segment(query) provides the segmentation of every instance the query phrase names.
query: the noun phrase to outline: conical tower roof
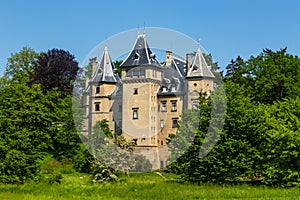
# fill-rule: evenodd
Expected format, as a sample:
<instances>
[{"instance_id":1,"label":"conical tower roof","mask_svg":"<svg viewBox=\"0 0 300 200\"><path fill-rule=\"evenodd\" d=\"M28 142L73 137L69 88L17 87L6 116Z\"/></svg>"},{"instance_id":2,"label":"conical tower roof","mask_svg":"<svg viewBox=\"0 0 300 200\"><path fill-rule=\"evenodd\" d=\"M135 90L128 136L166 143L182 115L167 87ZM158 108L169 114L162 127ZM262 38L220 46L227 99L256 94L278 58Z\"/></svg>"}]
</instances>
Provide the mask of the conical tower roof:
<instances>
[{"instance_id":1,"label":"conical tower roof","mask_svg":"<svg viewBox=\"0 0 300 200\"><path fill-rule=\"evenodd\" d=\"M151 51L151 50L146 39L146 35L144 34L139 34L136 40L133 48L126 59L124 61L121 65L120 67L133 67L146 65L159 66L160 68L160 65L158 61L157 62L155 54Z\"/></svg>"},{"instance_id":2,"label":"conical tower roof","mask_svg":"<svg viewBox=\"0 0 300 200\"><path fill-rule=\"evenodd\" d=\"M115 83L119 81L120 79L116 72L116 71L108 51L107 47L105 47L104 51L100 60L97 64L97 67L93 76L91 80L91 82L95 82L100 83L104 82Z\"/></svg>"},{"instance_id":3,"label":"conical tower roof","mask_svg":"<svg viewBox=\"0 0 300 200\"><path fill-rule=\"evenodd\" d=\"M187 74L187 78L195 77L204 78L215 78L215 77L209 68L201 51L200 48L198 48L191 66Z\"/></svg>"}]
</instances>

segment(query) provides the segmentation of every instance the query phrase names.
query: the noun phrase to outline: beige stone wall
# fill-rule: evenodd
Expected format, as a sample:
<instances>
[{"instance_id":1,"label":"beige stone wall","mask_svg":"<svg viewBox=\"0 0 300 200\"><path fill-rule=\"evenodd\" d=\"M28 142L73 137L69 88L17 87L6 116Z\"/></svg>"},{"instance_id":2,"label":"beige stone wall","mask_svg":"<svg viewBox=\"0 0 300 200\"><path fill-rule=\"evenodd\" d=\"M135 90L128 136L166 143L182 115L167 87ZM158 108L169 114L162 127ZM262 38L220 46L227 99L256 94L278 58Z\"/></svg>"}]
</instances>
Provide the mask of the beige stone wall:
<instances>
[{"instance_id":1,"label":"beige stone wall","mask_svg":"<svg viewBox=\"0 0 300 200\"><path fill-rule=\"evenodd\" d=\"M187 101L188 109L192 109L193 107L193 101L198 100L199 96L199 92L207 92L209 96L211 90L212 92L213 90L213 80L211 79L204 79L202 80L189 80L187 81L188 87L188 94Z\"/></svg>"},{"instance_id":2,"label":"beige stone wall","mask_svg":"<svg viewBox=\"0 0 300 200\"><path fill-rule=\"evenodd\" d=\"M166 143L166 139L169 135L170 134L176 134L177 128L173 128L173 118L177 118L179 121L180 119L183 107L183 97L178 97L174 96L176 97L161 97L158 99L160 106L160 112L158 112L158 122L157 126L159 127L158 140L159 146L165 145ZM177 105L177 111L172 111L172 101L176 101ZM166 103L166 112L162 111L162 102L165 101ZM163 127L161 127L161 120L165 121L164 122Z\"/></svg>"},{"instance_id":3,"label":"beige stone wall","mask_svg":"<svg viewBox=\"0 0 300 200\"><path fill-rule=\"evenodd\" d=\"M141 146L156 146L156 141L155 137L157 120L156 118L157 114L156 93L158 88L157 84L151 82L143 83L139 83L129 83L123 84L123 93L122 106L123 110L122 117L122 127L124 136L128 139L137 139L137 144ZM133 119L133 109L138 109L138 119ZM134 94L134 89L138 89L138 94Z\"/></svg>"},{"instance_id":4,"label":"beige stone wall","mask_svg":"<svg viewBox=\"0 0 300 200\"><path fill-rule=\"evenodd\" d=\"M111 110L111 108L114 102L114 100L108 98L108 96L112 94L116 88L116 84L108 84L104 83L99 86L93 85L95 86L91 86L92 91L91 104L89 107L90 111L90 115L92 115L92 124L91 122L92 127L97 123L95 122L100 121L106 118L109 122L109 126L112 131L116 131L114 130L115 128L113 118L113 113ZM99 103L100 109L101 110L97 111L95 109L97 103ZM100 87L99 93L96 93L96 87Z\"/></svg>"}]
</instances>

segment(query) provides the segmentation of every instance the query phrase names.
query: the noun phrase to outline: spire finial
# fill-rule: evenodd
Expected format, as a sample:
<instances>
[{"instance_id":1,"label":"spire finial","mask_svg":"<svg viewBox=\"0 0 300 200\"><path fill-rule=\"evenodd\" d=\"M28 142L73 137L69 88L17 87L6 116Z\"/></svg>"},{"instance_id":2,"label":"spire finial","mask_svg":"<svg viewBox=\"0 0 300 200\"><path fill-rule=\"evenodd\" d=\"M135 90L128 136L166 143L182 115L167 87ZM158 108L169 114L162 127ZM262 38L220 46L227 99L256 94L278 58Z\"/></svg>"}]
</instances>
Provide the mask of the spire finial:
<instances>
[{"instance_id":1,"label":"spire finial","mask_svg":"<svg viewBox=\"0 0 300 200\"><path fill-rule=\"evenodd\" d=\"M197 46L199 50L200 48L200 44L201 38L198 38L197 42Z\"/></svg>"},{"instance_id":2,"label":"spire finial","mask_svg":"<svg viewBox=\"0 0 300 200\"><path fill-rule=\"evenodd\" d=\"M143 29L144 27L143 31L143 34L146 34L145 21L143 25L144 25Z\"/></svg>"}]
</instances>

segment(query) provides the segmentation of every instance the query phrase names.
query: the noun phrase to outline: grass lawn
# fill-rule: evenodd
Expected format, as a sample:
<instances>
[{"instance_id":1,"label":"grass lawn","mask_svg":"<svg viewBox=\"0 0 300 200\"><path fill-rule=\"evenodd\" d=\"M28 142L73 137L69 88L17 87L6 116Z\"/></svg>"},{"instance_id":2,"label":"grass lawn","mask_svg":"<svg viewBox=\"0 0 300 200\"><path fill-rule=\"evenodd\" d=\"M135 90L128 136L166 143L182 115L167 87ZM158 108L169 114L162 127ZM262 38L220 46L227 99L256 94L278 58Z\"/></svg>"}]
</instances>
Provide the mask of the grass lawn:
<instances>
[{"instance_id":1,"label":"grass lawn","mask_svg":"<svg viewBox=\"0 0 300 200\"><path fill-rule=\"evenodd\" d=\"M165 179L153 173L148 173L132 174L128 177L123 177L119 182L113 183L95 185L90 183L89 175L84 174L74 173L72 174L64 174L62 182L60 185L49 185L45 183L41 183L37 184L33 183L27 183L23 185L0 185L0 199L30 200L57 199L103 199L107 200L114 199L114 200L121 199L139 200L140 199L182 199L186 200L191 199L273 199L300 199L300 190L296 188L282 189L284 188L274 188L259 186L254 187L254 186L243 185L237 186L226 186L211 184L195 185L191 184L179 183L171 180L174 178L167 174Z\"/></svg>"}]
</instances>

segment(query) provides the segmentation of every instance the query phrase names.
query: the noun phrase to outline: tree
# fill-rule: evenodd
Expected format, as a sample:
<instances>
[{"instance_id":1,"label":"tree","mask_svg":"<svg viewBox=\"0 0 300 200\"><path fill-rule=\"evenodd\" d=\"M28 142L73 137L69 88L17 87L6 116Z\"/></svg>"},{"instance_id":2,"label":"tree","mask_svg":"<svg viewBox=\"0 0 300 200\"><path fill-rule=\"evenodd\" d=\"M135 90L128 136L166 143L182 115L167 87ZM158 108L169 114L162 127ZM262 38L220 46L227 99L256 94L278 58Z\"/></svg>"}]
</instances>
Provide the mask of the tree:
<instances>
[{"instance_id":1,"label":"tree","mask_svg":"<svg viewBox=\"0 0 300 200\"><path fill-rule=\"evenodd\" d=\"M123 60L118 60L114 62L114 65L117 71L118 76L121 77L121 73L122 69L120 67L121 63L122 65Z\"/></svg>"},{"instance_id":2,"label":"tree","mask_svg":"<svg viewBox=\"0 0 300 200\"><path fill-rule=\"evenodd\" d=\"M61 119L57 112L61 108L53 101L59 97L59 93L52 92L51 94L44 95L39 85L33 85L30 87L20 84L13 84L0 89L0 155L0 182L7 183L22 183L27 179L33 178L38 172L40 161L49 151L53 149L53 135L59 130L59 123Z\"/></svg>"},{"instance_id":3,"label":"tree","mask_svg":"<svg viewBox=\"0 0 300 200\"><path fill-rule=\"evenodd\" d=\"M28 83L30 80L30 73L32 72L34 63L35 63L39 55L37 52L36 52L31 48L27 47L23 47L21 51L17 53L11 55L11 56L8 60L4 74L1 80L0 86L1 84L3 88L3 86L8 85L14 83L22 83L20 84Z\"/></svg>"},{"instance_id":4,"label":"tree","mask_svg":"<svg viewBox=\"0 0 300 200\"><path fill-rule=\"evenodd\" d=\"M241 76L240 69L241 71L244 62L242 58L239 55L234 61L233 59L229 62L231 63L227 65L226 68L227 71L226 72L225 78L230 78L234 81L237 81Z\"/></svg>"},{"instance_id":5,"label":"tree","mask_svg":"<svg viewBox=\"0 0 300 200\"><path fill-rule=\"evenodd\" d=\"M244 61L239 57L235 60L230 63L227 67L227 80L230 79L236 83L242 85L253 98L253 101L270 104L274 102L282 100L289 97L293 98L299 95L300 91L300 59L296 56L291 55L286 52L286 48L277 51L273 51L268 49L264 49L262 53L257 56L251 56L248 60Z\"/></svg>"},{"instance_id":6,"label":"tree","mask_svg":"<svg viewBox=\"0 0 300 200\"><path fill-rule=\"evenodd\" d=\"M75 81L76 77L79 67L77 61L75 61L75 57L67 51L56 49L52 49L45 53L41 53L33 67L33 71L31 75L32 80L30 84L40 84L44 92L50 91L55 88L58 88L58 90L61 94L62 97L66 97L67 95L71 95L73 90L73 82Z\"/></svg>"}]
</instances>

